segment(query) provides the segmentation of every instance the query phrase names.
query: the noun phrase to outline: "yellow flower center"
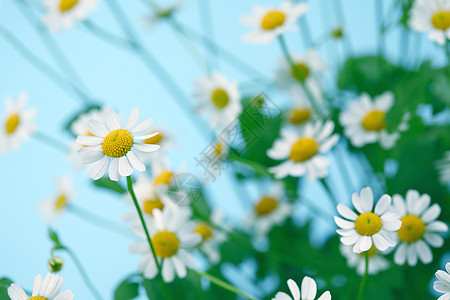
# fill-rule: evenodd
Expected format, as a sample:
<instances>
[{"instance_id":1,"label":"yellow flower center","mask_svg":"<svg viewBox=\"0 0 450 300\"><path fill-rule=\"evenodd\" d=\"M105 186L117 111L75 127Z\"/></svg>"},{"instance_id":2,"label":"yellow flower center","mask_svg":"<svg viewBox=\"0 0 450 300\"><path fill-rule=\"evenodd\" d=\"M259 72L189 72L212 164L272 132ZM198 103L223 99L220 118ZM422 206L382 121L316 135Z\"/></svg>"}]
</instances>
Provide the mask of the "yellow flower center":
<instances>
[{"instance_id":1,"label":"yellow flower center","mask_svg":"<svg viewBox=\"0 0 450 300\"><path fill-rule=\"evenodd\" d=\"M5 129L7 134L9 135L13 133L17 128L20 122L20 119L18 114L13 114L7 119Z\"/></svg>"},{"instance_id":2,"label":"yellow flower center","mask_svg":"<svg viewBox=\"0 0 450 300\"><path fill-rule=\"evenodd\" d=\"M49 300L47 298L40 296L32 296L32 297L27 300Z\"/></svg>"},{"instance_id":3,"label":"yellow flower center","mask_svg":"<svg viewBox=\"0 0 450 300\"><path fill-rule=\"evenodd\" d=\"M358 217L355 221L355 228L357 232L361 235L367 236L371 236L375 234L380 230L382 226L382 222L380 217L374 213L370 212L366 212L358 216Z\"/></svg>"},{"instance_id":4,"label":"yellow flower center","mask_svg":"<svg viewBox=\"0 0 450 300\"><path fill-rule=\"evenodd\" d=\"M344 33L343 29L340 27L336 28L332 31L332 34L331 34L334 39L339 39L343 37Z\"/></svg>"},{"instance_id":5,"label":"yellow flower center","mask_svg":"<svg viewBox=\"0 0 450 300\"><path fill-rule=\"evenodd\" d=\"M70 10L77 4L79 0L61 0L59 6L61 12L66 12Z\"/></svg>"},{"instance_id":6,"label":"yellow flower center","mask_svg":"<svg viewBox=\"0 0 450 300\"><path fill-rule=\"evenodd\" d=\"M216 107L220 109L224 108L228 103L229 101L229 97L226 91L220 88L217 89L212 92L211 96L211 100Z\"/></svg>"},{"instance_id":7,"label":"yellow flower center","mask_svg":"<svg viewBox=\"0 0 450 300\"><path fill-rule=\"evenodd\" d=\"M426 227L424 223L421 218L415 215L410 215L408 214L401 218L402 223L401 227L397 232L399 237L402 241L410 243L415 242L421 239L426 231Z\"/></svg>"},{"instance_id":8,"label":"yellow flower center","mask_svg":"<svg viewBox=\"0 0 450 300\"><path fill-rule=\"evenodd\" d=\"M132 134L128 131L123 129L116 129L108 134L104 139L103 144L102 142L102 147L104 154L110 157L116 158L124 156L130 151L133 145L133 138Z\"/></svg>"},{"instance_id":9,"label":"yellow flower center","mask_svg":"<svg viewBox=\"0 0 450 300\"><path fill-rule=\"evenodd\" d=\"M308 66L303 63L298 63L291 67L291 76L297 80L299 81L303 81L307 79L310 71Z\"/></svg>"},{"instance_id":10,"label":"yellow flower center","mask_svg":"<svg viewBox=\"0 0 450 300\"><path fill-rule=\"evenodd\" d=\"M156 255L162 258L167 258L172 256L176 253L177 253L180 243L176 235L173 233L169 231L160 231L152 238L152 242Z\"/></svg>"},{"instance_id":11,"label":"yellow flower center","mask_svg":"<svg viewBox=\"0 0 450 300\"><path fill-rule=\"evenodd\" d=\"M384 118L386 114L384 111L374 110L366 114L362 121L362 127L368 131L379 131L385 128L386 128L387 124L384 120Z\"/></svg>"},{"instance_id":12,"label":"yellow flower center","mask_svg":"<svg viewBox=\"0 0 450 300\"><path fill-rule=\"evenodd\" d=\"M55 202L55 209L59 211L60 210L61 210L67 206L67 196L63 194L61 194L57 199Z\"/></svg>"},{"instance_id":13,"label":"yellow flower center","mask_svg":"<svg viewBox=\"0 0 450 300\"><path fill-rule=\"evenodd\" d=\"M432 16L432 20L431 21L433 25L436 29L439 29L444 31L448 29L450 26L450 11L438 11Z\"/></svg>"},{"instance_id":14,"label":"yellow flower center","mask_svg":"<svg viewBox=\"0 0 450 300\"><path fill-rule=\"evenodd\" d=\"M214 149L214 153L217 157L218 156L222 155L224 148L223 150L223 146L222 143L218 142L215 145Z\"/></svg>"},{"instance_id":15,"label":"yellow flower center","mask_svg":"<svg viewBox=\"0 0 450 300\"><path fill-rule=\"evenodd\" d=\"M169 171L163 171L159 174L158 174L154 180L153 185L156 186L160 184L168 185L170 181L174 174L175 173L173 173Z\"/></svg>"},{"instance_id":16,"label":"yellow flower center","mask_svg":"<svg viewBox=\"0 0 450 300\"><path fill-rule=\"evenodd\" d=\"M195 229L194 232L199 234L202 236L202 240L204 241L212 237L213 233L212 228L208 225L204 223L199 223Z\"/></svg>"},{"instance_id":17,"label":"yellow flower center","mask_svg":"<svg viewBox=\"0 0 450 300\"><path fill-rule=\"evenodd\" d=\"M309 109L305 108L298 108L290 110L289 115L289 122L295 125L301 124L305 122L310 119L311 115L311 113Z\"/></svg>"},{"instance_id":18,"label":"yellow flower center","mask_svg":"<svg viewBox=\"0 0 450 300\"><path fill-rule=\"evenodd\" d=\"M302 162L308 160L317 154L319 150L319 146L318 144L314 139L306 137L302 137L297 140L292 147L290 154L290 159L296 162Z\"/></svg>"},{"instance_id":19,"label":"yellow flower center","mask_svg":"<svg viewBox=\"0 0 450 300\"><path fill-rule=\"evenodd\" d=\"M147 144L160 144L160 143L164 138L164 136L159 132L158 134L150 138L144 140L144 143ZM150 132L153 133L155 132Z\"/></svg>"},{"instance_id":20,"label":"yellow flower center","mask_svg":"<svg viewBox=\"0 0 450 300\"><path fill-rule=\"evenodd\" d=\"M266 197L262 197L262 198L259 202L254 208L255 213L259 216L263 216L268 214L275 210L277 208L278 204L277 200L273 197L265 196Z\"/></svg>"},{"instance_id":21,"label":"yellow flower center","mask_svg":"<svg viewBox=\"0 0 450 300\"><path fill-rule=\"evenodd\" d=\"M272 30L284 24L286 17L286 16L283 12L275 10L268 12L263 18L261 24L262 29L265 30Z\"/></svg>"},{"instance_id":22,"label":"yellow flower center","mask_svg":"<svg viewBox=\"0 0 450 300\"><path fill-rule=\"evenodd\" d=\"M144 200L143 204L143 208L144 212L150 215L153 215L153 209L157 209L162 210L164 207L164 205L159 198L154 198L156 199L152 199Z\"/></svg>"},{"instance_id":23,"label":"yellow flower center","mask_svg":"<svg viewBox=\"0 0 450 300\"><path fill-rule=\"evenodd\" d=\"M371 257L377 254L377 250L374 244L372 242L372 245L368 251L368 256ZM361 252L360 254L359 252L359 255L364 257L365 256L365 252Z\"/></svg>"}]
</instances>

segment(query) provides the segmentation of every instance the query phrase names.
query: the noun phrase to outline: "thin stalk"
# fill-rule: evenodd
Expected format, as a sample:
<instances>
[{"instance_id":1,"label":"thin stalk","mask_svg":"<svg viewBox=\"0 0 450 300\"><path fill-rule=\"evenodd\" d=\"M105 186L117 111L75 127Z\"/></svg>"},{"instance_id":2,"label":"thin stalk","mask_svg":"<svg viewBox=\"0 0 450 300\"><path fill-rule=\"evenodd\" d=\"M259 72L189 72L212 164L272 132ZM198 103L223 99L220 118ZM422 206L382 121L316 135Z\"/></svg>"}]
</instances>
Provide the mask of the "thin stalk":
<instances>
[{"instance_id":1,"label":"thin stalk","mask_svg":"<svg viewBox=\"0 0 450 300\"><path fill-rule=\"evenodd\" d=\"M343 180L350 195L354 190L353 184L349 169L345 163L345 152L344 148L343 148L345 144L342 144L342 149L340 149L339 145L336 146L334 151L336 158L337 163L342 175L343 175Z\"/></svg>"},{"instance_id":2,"label":"thin stalk","mask_svg":"<svg viewBox=\"0 0 450 300\"><path fill-rule=\"evenodd\" d=\"M193 269L189 269L198 275L208 279L212 283L218 286L235 294L243 297L249 300L253 300L257 299L249 295L235 287L228 283L210 274Z\"/></svg>"},{"instance_id":3,"label":"thin stalk","mask_svg":"<svg viewBox=\"0 0 450 300\"><path fill-rule=\"evenodd\" d=\"M59 141L52 137L45 134L46 133L39 132L35 132L32 136L43 142L61 151L62 152L67 154L70 150L68 146L64 143Z\"/></svg>"},{"instance_id":4,"label":"thin stalk","mask_svg":"<svg viewBox=\"0 0 450 300\"><path fill-rule=\"evenodd\" d=\"M127 176L127 184L128 190L132 198L138 214L142 225L149 245L158 270L158 276L160 279L166 299L170 300L170 298L167 286L162 276L162 271L161 266L157 258L147 226L143 216L142 211L140 207L133 189L132 183L131 176Z\"/></svg>"},{"instance_id":5,"label":"thin stalk","mask_svg":"<svg viewBox=\"0 0 450 300\"><path fill-rule=\"evenodd\" d=\"M89 20L84 20L82 23L86 29L88 29L92 33L103 39L107 42L128 49L130 49L130 41L111 33L108 31L102 28Z\"/></svg>"},{"instance_id":6,"label":"thin stalk","mask_svg":"<svg viewBox=\"0 0 450 300\"><path fill-rule=\"evenodd\" d=\"M198 0L197 2L198 4L200 19L202 30L204 35L210 38L214 43L214 47L211 52L213 52L209 56L209 63L207 63L208 70L208 74L210 74L212 70L211 66L215 66L216 70L218 65L217 61L218 55L217 47L215 47L216 43L214 41L214 30L213 23L211 19L212 12L210 0Z\"/></svg>"},{"instance_id":7,"label":"thin stalk","mask_svg":"<svg viewBox=\"0 0 450 300\"><path fill-rule=\"evenodd\" d=\"M366 251L365 254L365 272L361 282L359 291L357 300L362 300L363 298L364 290L366 282L368 275L368 268L369 258L368 251Z\"/></svg>"},{"instance_id":8,"label":"thin stalk","mask_svg":"<svg viewBox=\"0 0 450 300\"><path fill-rule=\"evenodd\" d=\"M320 179L319 181L322 185L328 196L334 208L336 209L336 208L339 203L333 193L331 189L327 183L324 179Z\"/></svg>"},{"instance_id":9,"label":"thin stalk","mask_svg":"<svg viewBox=\"0 0 450 300\"><path fill-rule=\"evenodd\" d=\"M342 0L334 0L335 6L335 10L340 24L344 30L344 38L345 44L344 42L347 57L351 55L353 51L353 49L351 41L349 37L346 25L346 19L344 13L342 2Z\"/></svg>"},{"instance_id":10,"label":"thin stalk","mask_svg":"<svg viewBox=\"0 0 450 300\"><path fill-rule=\"evenodd\" d=\"M374 0L375 4L376 20L378 26L375 27L379 30L378 35L378 44L379 42L378 49L379 54L381 57L384 53L384 30L383 25L384 27L383 20L383 0Z\"/></svg>"}]
</instances>

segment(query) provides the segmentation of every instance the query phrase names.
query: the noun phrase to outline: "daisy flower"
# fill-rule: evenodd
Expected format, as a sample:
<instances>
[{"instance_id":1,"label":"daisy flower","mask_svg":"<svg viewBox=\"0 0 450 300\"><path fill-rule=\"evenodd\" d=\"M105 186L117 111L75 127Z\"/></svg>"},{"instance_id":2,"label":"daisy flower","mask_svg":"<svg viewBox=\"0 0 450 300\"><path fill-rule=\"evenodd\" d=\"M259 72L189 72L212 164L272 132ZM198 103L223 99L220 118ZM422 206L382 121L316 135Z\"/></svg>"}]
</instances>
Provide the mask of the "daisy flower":
<instances>
[{"instance_id":1,"label":"daisy flower","mask_svg":"<svg viewBox=\"0 0 450 300\"><path fill-rule=\"evenodd\" d=\"M450 183L450 151L446 151L443 158L440 160L436 162L436 167L439 173L439 179L442 185L449 185Z\"/></svg>"},{"instance_id":2,"label":"daisy flower","mask_svg":"<svg viewBox=\"0 0 450 300\"><path fill-rule=\"evenodd\" d=\"M201 235L195 232L196 225L195 222L189 221L189 216L185 210L178 209L176 206L168 206L162 211L157 209L153 210L153 216L147 218L148 227L152 242L158 261L162 267L162 276L165 282L171 282L175 279L175 274L180 278L184 278L187 274L187 268L193 268L195 264L195 260L187 251L187 249L194 247L202 241ZM153 279L158 273L158 270L150 248L147 241L133 243L129 248L132 253L137 253L143 256L138 268L143 274L145 278ZM142 239L146 239L145 233L141 224L131 227L133 232Z\"/></svg>"},{"instance_id":3,"label":"daisy flower","mask_svg":"<svg viewBox=\"0 0 450 300\"><path fill-rule=\"evenodd\" d=\"M324 73L328 69L325 63L315 50L309 50L304 56L292 56L295 68L288 64L285 59L281 59L279 67L276 72L276 80L280 88L288 89L293 97L307 99L308 97L302 86L299 82L304 83L313 95L314 99L318 100L320 104L323 104L323 97L321 87L318 78L318 76Z\"/></svg>"},{"instance_id":4,"label":"daisy flower","mask_svg":"<svg viewBox=\"0 0 450 300\"><path fill-rule=\"evenodd\" d=\"M435 281L433 287L437 292L443 293L445 294L441 296L436 300L449 300L450 298L450 263L446 263L445 267L446 271L438 270L435 274L436 278L437 277L438 281Z\"/></svg>"},{"instance_id":5,"label":"daisy flower","mask_svg":"<svg viewBox=\"0 0 450 300\"><path fill-rule=\"evenodd\" d=\"M27 95L24 93L20 93L15 101L8 97L5 98L5 103L6 111L3 115L2 120L3 128L0 128L0 153L5 153L11 149L18 149L21 141L26 140L36 129L36 128L32 121L37 111L33 108L29 109L24 109L27 101Z\"/></svg>"},{"instance_id":6,"label":"daisy flower","mask_svg":"<svg viewBox=\"0 0 450 300\"><path fill-rule=\"evenodd\" d=\"M146 169L142 162L133 150L145 152L153 152L159 149L160 145L150 145L143 142L146 139L156 135L155 133L138 136L136 135L148 132L153 120L148 118L136 126L139 115L139 109L134 108L124 129L120 129L120 123L118 115L114 111L109 111L102 121L90 120L87 124L92 136L87 135L79 136L76 141L84 147L78 151L79 158L82 163L91 165L88 170L90 177L95 180L101 178L106 172L109 166L109 178L114 181L118 181L123 176L129 176L133 173L133 168L142 172Z\"/></svg>"},{"instance_id":7,"label":"daisy flower","mask_svg":"<svg viewBox=\"0 0 450 300\"><path fill-rule=\"evenodd\" d=\"M41 203L39 208L43 212L45 219L48 223L52 222L63 213L73 198L75 194L72 181L69 177L63 177L57 179L56 184L58 192L54 197L44 199Z\"/></svg>"},{"instance_id":8,"label":"daisy flower","mask_svg":"<svg viewBox=\"0 0 450 300\"><path fill-rule=\"evenodd\" d=\"M216 264L220 262L220 251L219 246L227 240L227 237L225 233L219 230L204 222L198 222L193 232L200 234L202 238L202 240L199 246L200 251L206 255L211 263ZM211 224L218 225L222 228L230 227L226 224L224 224L223 216L220 211L213 211L211 218Z\"/></svg>"},{"instance_id":9,"label":"daisy flower","mask_svg":"<svg viewBox=\"0 0 450 300\"><path fill-rule=\"evenodd\" d=\"M317 287L315 282L312 278L305 276L302 281L301 288L301 293L297 284L294 280L290 279L287 282L290 291L293 297L283 292L278 292L272 300L312 300L316 299ZM329 291L325 291L317 300L331 300L331 295Z\"/></svg>"},{"instance_id":10,"label":"daisy flower","mask_svg":"<svg viewBox=\"0 0 450 300\"><path fill-rule=\"evenodd\" d=\"M348 102L348 111L342 111L339 116L340 123L344 128L345 135L350 139L352 144L356 147L361 147L367 144L379 142L382 148L387 149L393 148L400 137L400 132L408 129L409 113L404 114L401 123L393 133L388 133L386 129L388 124L384 119L386 115L392 107L394 103L394 95L390 92L386 92L376 97L373 102L368 94L362 94L358 99Z\"/></svg>"},{"instance_id":11,"label":"daisy flower","mask_svg":"<svg viewBox=\"0 0 450 300\"><path fill-rule=\"evenodd\" d=\"M296 177L300 177L306 173L308 180L313 180L325 177L328 173L329 159L319 154L328 152L337 142L339 138L338 134L331 135L334 129L334 124L331 120L324 123L317 121L313 124L309 123L299 130L300 134L284 129L281 132L281 138L277 139L271 149L267 150L267 155L271 158L277 160L285 160L280 165L269 168L269 171L274 174L276 178L280 179L290 175Z\"/></svg>"},{"instance_id":12,"label":"daisy flower","mask_svg":"<svg viewBox=\"0 0 450 300\"><path fill-rule=\"evenodd\" d=\"M139 152L139 156L145 164L149 164L153 161L159 160L171 150L175 148L174 137L172 133L168 129L164 127L160 127L150 131L146 134L156 133L156 135L142 141L146 144L160 145L160 149L155 153L151 153Z\"/></svg>"},{"instance_id":13,"label":"daisy flower","mask_svg":"<svg viewBox=\"0 0 450 300\"><path fill-rule=\"evenodd\" d=\"M292 206L286 200L284 196L284 186L280 183L274 183L268 192L263 195L258 202L254 204L253 210L249 214L244 222L244 226L248 228L252 228L255 232L257 238L264 238L270 230L275 226L282 224L292 213Z\"/></svg>"},{"instance_id":14,"label":"daisy flower","mask_svg":"<svg viewBox=\"0 0 450 300\"><path fill-rule=\"evenodd\" d=\"M267 7L255 6L253 10L253 15L244 16L241 18L241 22L246 25L254 28L254 30L243 37L244 42L260 44L266 44L270 43L278 36L287 31L293 31L298 30L298 26L296 24L297 20L307 11L308 7L307 3L293 3L289 1L284 1L277 7Z\"/></svg>"},{"instance_id":15,"label":"daisy flower","mask_svg":"<svg viewBox=\"0 0 450 300\"><path fill-rule=\"evenodd\" d=\"M295 127L299 127L303 126L314 119L315 113L312 107L307 98L301 95L296 95L298 96L293 97L294 103L293 107L287 110L286 115L286 122L290 125Z\"/></svg>"},{"instance_id":16,"label":"daisy flower","mask_svg":"<svg viewBox=\"0 0 450 300\"><path fill-rule=\"evenodd\" d=\"M397 232L399 243L394 255L394 263L402 265L407 261L409 266L415 266L419 258L422 263L427 264L432 261L432 253L429 247L442 247L444 240L437 232L447 232L448 228L446 224L440 221L435 221L439 215L441 210L439 204L434 204L430 206L430 196L427 194L420 195L417 190L409 190L406 194L406 201L401 196L397 194L393 196L393 208L400 216L402 223L401 227Z\"/></svg>"},{"instance_id":17,"label":"daisy flower","mask_svg":"<svg viewBox=\"0 0 450 300\"><path fill-rule=\"evenodd\" d=\"M175 1L169 4L165 4L164 6L159 6L158 8L154 8L154 11L143 19L145 26L149 29L153 28L158 22L164 19L167 19L173 16L176 11L180 9L183 5L185 1L183 0L178 0L180 1Z\"/></svg>"},{"instance_id":18,"label":"daisy flower","mask_svg":"<svg viewBox=\"0 0 450 300\"><path fill-rule=\"evenodd\" d=\"M345 245L353 245L353 252L356 253L367 251L374 245L379 251L385 251L390 247L394 247L396 243L393 233L401 228L401 222L398 215L390 210L391 197L386 194L380 197L373 212L373 194L370 186L362 189L360 195L357 193L353 193L352 198L353 205L357 211L356 213L344 204L338 204L337 209L339 213L344 219L334 216L335 223L341 228L336 231L341 236L341 242Z\"/></svg>"},{"instance_id":19,"label":"daisy flower","mask_svg":"<svg viewBox=\"0 0 450 300\"><path fill-rule=\"evenodd\" d=\"M349 268L356 268L357 275L363 276L365 272L365 253L360 253L358 254L353 252L352 246L348 246L341 243L339 247L341 253L347 260L347 264ZM389 268L389 263L387 259L378 251L373 244L368 251L369 262L368 263L368 274L377 274L381 271L385 270Z\"/></svg>"},{"instance_id":20,"label":"daisy flower","mask_svg":"<svg viewBox=\"0 0 450 300\"><path fill-rule=\"evenodd\" d=\"M42 281L42 275L38 274L35 278L32 293L32 297L30 298L26 295L25 291L19 286L13 283L8 289L8 294L11 300L25 300L30 299L37 300L41 299L50 300L72 300L74 296L70 290L67 290L61 293L60 292L62 288L63 282L62 277L48 273Z\"/></svg>"},{"instance_id":21,"label":"daisy flower","mask_svg":"<svg viewBox=\"0 0 450 300\"><path fill-rule=\"evenodd\" d=\"M450 0L416 0L410 12L409 26L414 30L420 32L427 32L430 40L434 41L440 45L445 45L446 40L450 38Z\"/></svg>"},{"instance_id":22,"label":"daisy flower","mask_svg":"<svg viewBox=\"0 0 450 300\"><path fill-rule=\"evenodd\" d=\"M46 9L46 15L42 19L43 22L51 32L56 32L62 29L70 28L74 26L75 22L85 20L91 11L97 8L99 0L48 0L43 2Z\"/></svg>"},{"instance_id":23,"label":"daisy flower","mask_svg":"<svg viewBox=\"0 0 450 300\"><path fill-rule=\"evenodd\" d=\"M220 131L229 125L238 117L242 110L242 107L240 101L240 95L237 82L228 80L225 76L217 72L212 72L211 76L202 77L196 81L197 91L194 95L199 101L197 108L198 112L208 117L209 119L209 123L213 129Z\"/></svg>"}]
</instances>

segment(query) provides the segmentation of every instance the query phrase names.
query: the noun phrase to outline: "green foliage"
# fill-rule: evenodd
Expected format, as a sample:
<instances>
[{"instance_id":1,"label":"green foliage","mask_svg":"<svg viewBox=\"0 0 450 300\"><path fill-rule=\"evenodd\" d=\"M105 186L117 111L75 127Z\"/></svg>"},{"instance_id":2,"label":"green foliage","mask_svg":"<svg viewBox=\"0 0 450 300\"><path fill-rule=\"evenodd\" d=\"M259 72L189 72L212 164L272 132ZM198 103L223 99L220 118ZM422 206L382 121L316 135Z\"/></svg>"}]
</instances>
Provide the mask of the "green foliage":
<instances>
[{"instance_id":1,"label":"green foliage","mask_svg":"<svg viewBox=\"0 0 450 300\"><path fill-rule=\"evenodd\" d=\"M112 181L109 177L104 177L97 180L93 180L93 184L97 187L104 189L109 190L116 193L123 194L127 193L127 189L126 189L120 184L116 181Z\"/></svg>"},{"instance_id":2,"label":"green foliage","mask_svg":"<svg viewBox=\"0 0 450 300\"><path fill-rule=\"evenodd\" d=\"M188 276L182 279L175 278L173 282L167 284L169 292L171 299L175 299L192 300L202 299L202 292L199 275L189 271ZM143 279L143 286L149 299L165 299L160 279L157 277L153 279Z\"/></svg>"},{"instance_id":3,"label":"green foliage","mask_svg":"<svg viewBox=\"0 0 450 300\"><path fill-rule=\"evenodd\" d=\"M140 276L136 275L137 274L133 274L131 275L126 277L118 286L115 291L114 296L114 300L129 300L134 299L139 296L139 288L141 279Z\"/></svg>"},{"instance_id":4,"label":"green foliage","mask_svg":"<svg viewBox=\"0 0 450 300\"><path fill-rule=\"evenodd\" d=\"M13 281L8 278L4 277L2 278L0 278L0 299L10 299L8 295L7 291L9 287L13 282Z\"/></svg>"}]
</instances>

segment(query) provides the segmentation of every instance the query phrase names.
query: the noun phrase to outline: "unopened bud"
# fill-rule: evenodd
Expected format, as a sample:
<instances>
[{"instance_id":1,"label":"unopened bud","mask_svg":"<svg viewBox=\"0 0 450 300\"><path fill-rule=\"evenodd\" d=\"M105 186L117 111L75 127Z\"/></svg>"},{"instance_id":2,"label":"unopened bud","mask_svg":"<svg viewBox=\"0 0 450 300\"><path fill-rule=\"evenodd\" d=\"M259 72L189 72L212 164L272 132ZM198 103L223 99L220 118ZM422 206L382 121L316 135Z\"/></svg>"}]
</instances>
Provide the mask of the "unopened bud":
<instances>
[{"instance_id":1,"label":"unopened bud","mask_svg":"<svg viewBox=\"0 0 450 300\"><path fill-rule=\"evenodd\" d=\"M48 268L50 271L51 272L58 272L62 269L64 264L64 260L60 257L59 256L55 256L51 258L50 258L48 262Z\"/></svg>"}]
</instances>

